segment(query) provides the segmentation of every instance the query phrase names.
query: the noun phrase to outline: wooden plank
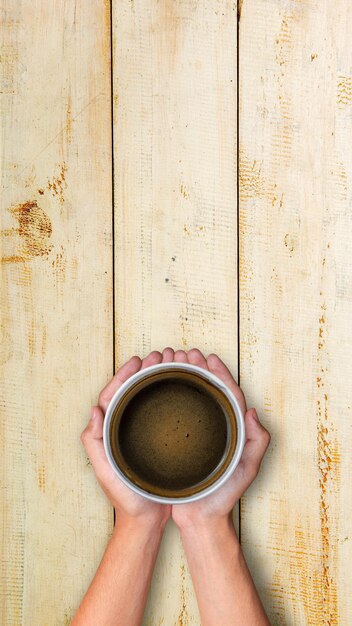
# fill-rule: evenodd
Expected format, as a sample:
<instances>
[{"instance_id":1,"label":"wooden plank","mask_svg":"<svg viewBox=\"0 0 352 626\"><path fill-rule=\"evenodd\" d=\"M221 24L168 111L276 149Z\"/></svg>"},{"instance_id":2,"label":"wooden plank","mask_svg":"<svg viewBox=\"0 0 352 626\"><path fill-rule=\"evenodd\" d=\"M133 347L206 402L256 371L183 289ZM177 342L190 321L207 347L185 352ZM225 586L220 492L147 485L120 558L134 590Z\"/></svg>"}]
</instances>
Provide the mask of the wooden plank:
<instances>
[{"instance_id":1,"label":"wooden plank","mask_svg":"<svg viewBox=\"0 0 352 626\"><path fill-rule=\"evenodd\" d=\"M112 509L98 486L79 439L80 434L88 419L90 406L113 372L112 298L112 246L110 52L109 10L100 0L57 3L24 1L2 3L2 112L1 121L2 143L1 284L1 325L2 341L1 364L1 526L1 582L0 621L4 626L17 624L68 625L99 562L113 524Z\"/></svg>"},{"instance_id":2,"label":"wooden plank","mask_svg":"<svg viewBox=\"0 0 352 626\"><path fill-rule=\"evenodd\" d=\"M113 3L114 141L115 201L116 349L117 367L134 353L144 356L152 349L162 349L169 345L176 349L198 347L206 353L217 351L237 374L236 198L236 5L235 1L171 0L144 2L126 1ZM146 625L200 624L199 615L188 570L176 528L169 523L158 559L144 621Z\"/></svg>"},{"instance_id":3,"label":"wooden plank","mask_svg":"<svg viewBox=\"0 0 352 626\"><path fill-rule=\"evenodd\" d=\"M351 304L352 264L349 252L352 221L351 202L352 159L350 136L352 131L352 53L350 43L351 3L346 0L331 2L271 1L249 0L243 3L240 24L240 357L241 382L250 405L257 406L274 439L260 475L243 502L241 513L242 544L273 624L339 625L352 623L352 593L350 567L352 559L350 482L352 445L351 394Z\"/></svg>"}]
</instances>

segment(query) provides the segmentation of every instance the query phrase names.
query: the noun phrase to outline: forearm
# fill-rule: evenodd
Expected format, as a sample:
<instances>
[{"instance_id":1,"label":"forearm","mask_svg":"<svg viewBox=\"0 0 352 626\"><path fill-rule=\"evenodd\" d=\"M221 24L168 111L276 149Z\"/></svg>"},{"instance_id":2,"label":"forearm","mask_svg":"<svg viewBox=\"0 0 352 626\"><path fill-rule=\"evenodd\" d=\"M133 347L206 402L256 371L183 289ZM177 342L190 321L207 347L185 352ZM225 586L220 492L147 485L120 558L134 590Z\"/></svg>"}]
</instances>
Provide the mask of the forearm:
<instances>
[{"instance_id":1,"label":"forearm","mask_svg":"<svg viewBox=\"0 0 352 626\"><path fill-rule=\"evenodd\" d=\"M134 626L139 626L142 621L153 571L164 527L147 526L143 523L130 520L117 522L98 569L70 626Z\"/></svg>"},{"instance_id":2,"label":"forearm","mask_svg":"<svg viewBox=\"0 0 352 626\"><path fill-rule=\"evenodd\" d=\"M266 626L270 625L248 569L230 516L212 526L210 522L202 527L192 526L181 530L181 535L198 603L201 619L203 626Z\"/></svg>"}]
</instances>

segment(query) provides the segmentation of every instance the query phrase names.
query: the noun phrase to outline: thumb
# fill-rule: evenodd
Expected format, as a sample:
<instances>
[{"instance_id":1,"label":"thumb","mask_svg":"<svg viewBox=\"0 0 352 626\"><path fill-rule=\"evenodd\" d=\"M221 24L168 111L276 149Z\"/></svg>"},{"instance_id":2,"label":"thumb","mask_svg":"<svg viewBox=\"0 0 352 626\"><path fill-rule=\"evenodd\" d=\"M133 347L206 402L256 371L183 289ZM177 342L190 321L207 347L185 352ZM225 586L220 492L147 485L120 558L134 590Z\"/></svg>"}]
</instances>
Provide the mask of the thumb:
<instances>
[{"instance_id":1,"label":"thumb","mask_svg":"<svg viewBox=\"0 0 352 626\"><path fill-rule=\"evenodd\" d=\"M253 480L259 471L260 465L270 441L271 438L269 433L260 422L256 410L253 408L247 411L245 415L246 441L241 460L245 469L245 474Z\"/></svg>"},{"instance_id":2,"label":"thumb","mask_svg":"<svg viewBox=\"0 0 352 626\"><path fill-rule=\"evenodd\" d=\"M105 469L110 467L105 451L103 443L103 429L104 415L100 407L93 406L91 410L91 418L86 427L81 434L81 440L90 460L91 463L97 475L102 473L101 472Z\"/></svg>"}]
</instances>

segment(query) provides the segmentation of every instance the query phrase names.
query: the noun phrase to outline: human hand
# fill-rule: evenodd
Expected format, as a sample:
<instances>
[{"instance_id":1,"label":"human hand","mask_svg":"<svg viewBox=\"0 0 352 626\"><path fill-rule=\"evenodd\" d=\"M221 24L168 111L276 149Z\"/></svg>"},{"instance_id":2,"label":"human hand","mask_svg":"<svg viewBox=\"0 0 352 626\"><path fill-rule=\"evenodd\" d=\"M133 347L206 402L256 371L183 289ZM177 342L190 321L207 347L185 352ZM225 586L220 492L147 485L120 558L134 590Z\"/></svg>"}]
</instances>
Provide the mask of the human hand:
<instances>
[{"instance_id":1,"label":"human hand","mask_svg":"<svg viewBox=\"0 0 352 626\"><path fill-rule=\"evenodd\" d=\"M103 425L105 412L111 399L119 387L131 376L141 369L162 362L163 356L159 351L153 351L142 360L137 355L132 357L125 364L121 366L111 380L100 392L97 406L92 407L91 418L87 426L81 434L81 439L94 470L98 481L116 511L117 520L136 521L146 524L164 526L171 516L171 506L157 503L147 499L131 490L128 486L123 483L112 468L106 456L103 441Z\"/></svg>"},{"instance_id":2,"label":"human hand","mask_svg":"<svg viewBox=\"0 0 352 626\"><path fill-rule=\"evenodd\" d=\"M193 349L186 352L181 350L176 351L173 360L193 364L208 370L220 378L230 389L234 394L238 401L244 416L246 432L246 442L240 462L233 473L217 491L196 501L184 504L177 504L172 506L172 518L181 530L190 526L209 524L209 523L229 516L234 506L255 478L259 470L262 459L270 442L270 434L259 422L255 409L247 410L245 396L224 362L215 354L210 354L206 359L198 349Z\"/></svg>"}]
</instances>

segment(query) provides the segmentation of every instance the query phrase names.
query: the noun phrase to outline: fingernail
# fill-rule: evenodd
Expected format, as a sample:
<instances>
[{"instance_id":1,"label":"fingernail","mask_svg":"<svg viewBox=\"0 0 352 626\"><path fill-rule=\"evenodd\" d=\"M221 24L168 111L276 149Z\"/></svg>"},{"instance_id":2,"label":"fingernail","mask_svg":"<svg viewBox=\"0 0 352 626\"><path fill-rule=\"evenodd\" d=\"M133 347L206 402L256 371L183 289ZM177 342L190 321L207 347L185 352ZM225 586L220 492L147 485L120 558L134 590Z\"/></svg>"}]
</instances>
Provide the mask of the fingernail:
<instances>
[{"instance_id":1,"label":"fingernail","mask_svg":"<svg viewBox=\"0 0 352 626\"><path fill-rule=\"evenodd\" d=\"M259 422L259 419L257 414L256 409L253 409L252 415L254 419L258 422Z\"/></svg>"}]
</instances>

